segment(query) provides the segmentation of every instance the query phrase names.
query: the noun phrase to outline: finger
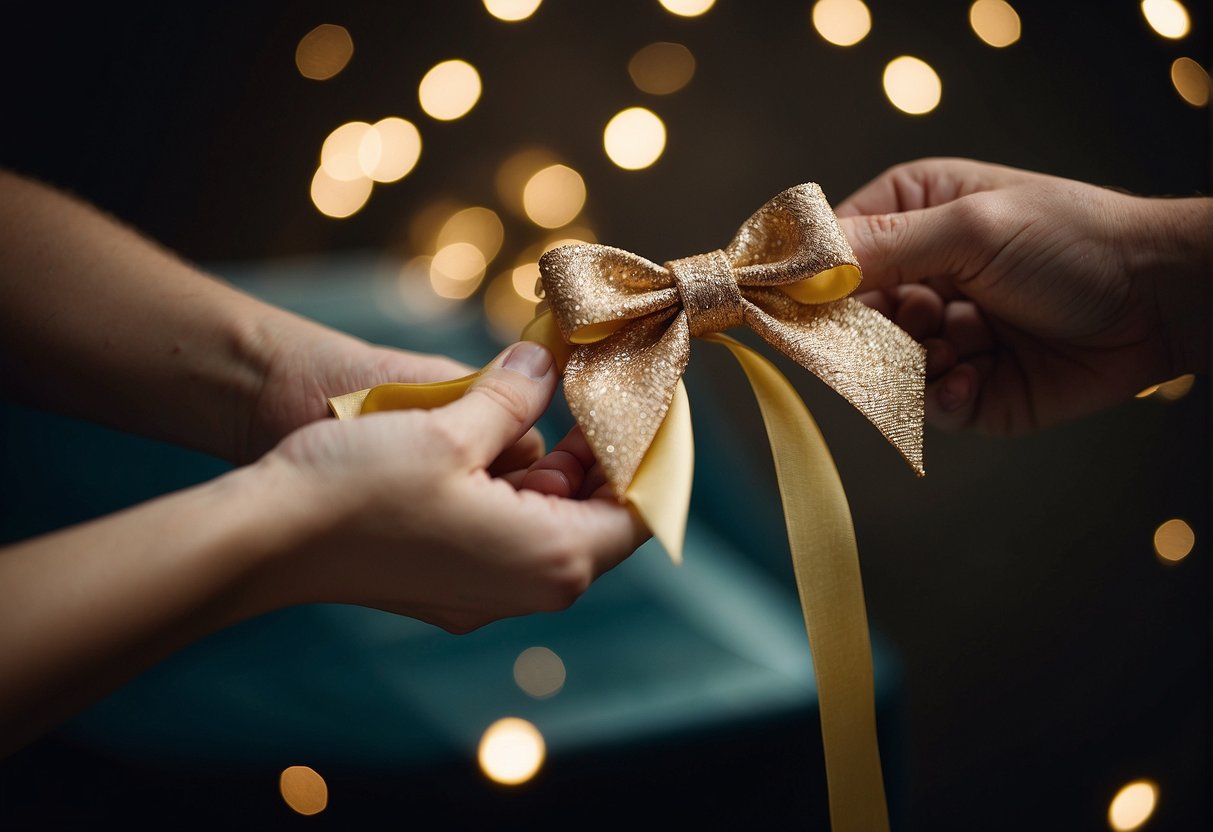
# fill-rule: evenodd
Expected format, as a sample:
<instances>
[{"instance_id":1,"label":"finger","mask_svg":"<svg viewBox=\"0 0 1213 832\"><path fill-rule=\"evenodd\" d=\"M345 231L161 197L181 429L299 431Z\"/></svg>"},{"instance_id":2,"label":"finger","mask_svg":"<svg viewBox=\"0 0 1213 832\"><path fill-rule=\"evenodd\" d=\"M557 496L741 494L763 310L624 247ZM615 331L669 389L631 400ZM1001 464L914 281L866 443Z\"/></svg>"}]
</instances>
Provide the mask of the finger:
<instances>
[{"instance_id":1,"label":"finger","mask_svg":"<svg viewBox=\"0 0 1213 832\"><path fill-rule=\"evenodd\" d=\"M928 338L922 341L922 345L926 350L925 374L928 381L933 381L956 365L958 358L955 348L950 342L942 338Z\"/></svg>"},{"instance_id":2,"label":"finger","mask_svg":"<svg viewBox=\"0 0 1213 832\"><path fill-rule=\"evenodd\" d=\"M886 317L892 319L896 308L896 302L889 292L882 290L876 290L854 294L855 298L867 306L876 310Z\"/></svg>"},{"instance_id":3,"label":"finger","mask_svg":"<svg viewBox=\"0 0 1213 832\"><path fill-rule=\"evenodd\" d=\"M587 471L594 463L594 457L579 427L574 427L557 445L552 452L532 464L520 482L519 487L559 497L575 497L581 488Z\"/></svg>"},{"instance_id":4,"label":"finger","mask_svg":"<svg viewBox=\"0 0 1213 832\"><path fill-rule=\"evenodd\" d=\"M511 472L520 471L524 472L538 460L543 457L546 444L544 438L537 428L532 427L517 443L507 449L495 459L487 470L491 476L502 476Z\"/></svg>"},{"instance_id":5,"label":"finger","mask_svg":"<svg viewBox=\"0 0 1213 832\"><path fill-rule=\"evenodd\" d=\"M982 385L992 365L992 357L980 356L975 359L957 364L935 381L928 385L926 393L926 420L934 427L947 431L954 431L973 426L975 421L981 396Z\"/></svg>"},{"instance_id":6,"label":"finger","mask_svg":"<svg viewBox=\"0 0 1213 832\"><path fill-rule=\"evenodd\" d=\"M892 319L900 327L916 340L921 341L940 332L944 322L945 310L944 300L932 289L926 286L910 284L898 288L899 302Z\"/></svg>"},{"instance_id":7,"label":"finger","mask_svg":"<svg viewBox=\"0 0 1213 832\"><path fill-rule=\"evenodd\" d=\"M532 427L549 403L555 390L556 376L552 354L538 343L524 341L511 346L501 353L458 401L429 412L433 417L441 420L461 442L472 464L486 465L519 440Z\"/></svg>"},{"instance_id":8,"label":"finger","mask_svg":"<svg viewBox=\"0 0 1213 832\"><path fill-rule=\"evenodd\" d=\"M649 529L632 509L612 499L596 499L563 503L573 517L569 519L582 531L581 538L588 546L591 559L592 575L595 579L616 566L651 536Z\"/></svg>"},{"instance_id":9,"label":"finger","mask_svg":"<svg viewBox=\"0 0 1213 832\"><path fill-rule=\"evenodd\" d=\"M970 301L952 301L945 306L942 337L952 344L960 360L991 351L994 347L997 339L986 317L978 306Z\"/></svg>"}]
</instances>

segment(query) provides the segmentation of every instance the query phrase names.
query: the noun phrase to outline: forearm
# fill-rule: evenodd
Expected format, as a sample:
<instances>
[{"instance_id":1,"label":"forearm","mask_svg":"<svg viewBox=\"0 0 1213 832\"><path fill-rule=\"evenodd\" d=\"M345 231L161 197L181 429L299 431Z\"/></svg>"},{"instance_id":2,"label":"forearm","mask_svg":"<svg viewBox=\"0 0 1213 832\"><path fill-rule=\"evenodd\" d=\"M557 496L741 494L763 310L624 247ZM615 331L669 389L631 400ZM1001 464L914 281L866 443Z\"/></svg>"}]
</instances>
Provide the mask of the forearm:
<instances>
[{"instance_id":1,"label":"forearm","mask_svg":"<svg viewBox=\"0 0 1213 832\"><path fill-rule=\"evenodd\" d=\"M298 327L320 328L244 294L204 274L90 206L47 187L0 171L0 378L7 397L158 438L184 444L231 459L240 456L256 398L266 376L276 331Z\"/></svg>"},{"instance_id":2,"label":"forearm","mask_svg":"<svg viewBox=\"0 0 1213 832\"><path fill-rule=\"evenodd\" d=\"M289 482L276 481L271 465L259 464L105 518L0 549L0 755L8 753L179 648L221 628L292 602L289 583L269 580L269 573L316 525L318 513L293 500Z\"/></svg>"}]
</instances>

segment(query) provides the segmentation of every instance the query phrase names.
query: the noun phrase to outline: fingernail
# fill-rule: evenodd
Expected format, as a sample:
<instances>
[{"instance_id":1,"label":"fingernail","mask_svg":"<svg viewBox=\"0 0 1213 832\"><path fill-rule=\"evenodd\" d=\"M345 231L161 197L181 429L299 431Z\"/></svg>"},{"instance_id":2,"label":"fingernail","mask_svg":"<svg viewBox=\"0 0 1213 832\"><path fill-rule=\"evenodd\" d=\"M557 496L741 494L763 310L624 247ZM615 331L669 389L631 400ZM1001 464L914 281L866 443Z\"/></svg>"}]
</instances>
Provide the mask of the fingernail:
<instances>
[{"instance_id":1,"label":"fingernail","mask_svg":"<svg viewBox=\"0 0 1213 832\"><path fill-rule=\"evenodd\" d=\"M546 348L535 342L524 341L517 344L508 354L502 363L502 367L519 373L535 380L543 379L553 367L553 360L551 354Z\"/></svg>"},{"instance_id":2,"label":"fingernail","mask_svg":"<svg viewBox=\"0 0 1213 832\"><path fill-rule=\"evenodd\" d=\"M967 402L971 394L971 381L967 375L957 374L946 379L940 389L938 398L941 406L944 410L949 412L957 410Z\"/></svg>"}]
</instances>

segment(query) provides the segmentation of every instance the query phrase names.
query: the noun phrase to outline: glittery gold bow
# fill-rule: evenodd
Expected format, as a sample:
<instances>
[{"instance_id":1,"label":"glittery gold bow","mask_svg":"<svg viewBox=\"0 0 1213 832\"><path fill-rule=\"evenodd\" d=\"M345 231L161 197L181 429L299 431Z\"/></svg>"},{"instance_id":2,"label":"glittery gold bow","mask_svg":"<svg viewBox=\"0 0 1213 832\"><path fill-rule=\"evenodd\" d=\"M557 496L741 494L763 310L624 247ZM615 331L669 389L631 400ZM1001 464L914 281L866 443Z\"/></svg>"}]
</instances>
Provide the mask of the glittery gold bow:
<instances>
[{"instance_id":1,"label":"glittery gold bow","mask_svg":"<svg viewBox=\"0 0 1213 832\"><path fill-rule=\"evenodd\" d=\"M831 386L865 415L921 475L924 374L924 350L887 318L848 296L860 284L860 270L850 246L820 188L811 182L785 190L750 217L725 249L668 262L663 267L621 249L591 244L565 246L545 253L539 263L543 293L565 342L572 345L565 370L564 390L570 409L618 496L623 499L663 420L690 355L690 338L745 325Z\"/></svg>"}]
</instances>

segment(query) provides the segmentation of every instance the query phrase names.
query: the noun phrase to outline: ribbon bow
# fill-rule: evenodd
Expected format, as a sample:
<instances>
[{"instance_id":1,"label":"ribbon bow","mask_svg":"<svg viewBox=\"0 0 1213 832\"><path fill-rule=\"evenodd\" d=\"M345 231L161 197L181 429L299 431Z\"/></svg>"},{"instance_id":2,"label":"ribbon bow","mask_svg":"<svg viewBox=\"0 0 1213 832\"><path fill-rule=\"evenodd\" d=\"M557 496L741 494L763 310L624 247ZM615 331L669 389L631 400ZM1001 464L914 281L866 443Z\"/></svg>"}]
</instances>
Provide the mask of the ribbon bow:
<instances>
[{"instance_id":1,"label":"ribbon bow","mask_svg":"<svg viewBox=\"0 0 1213 832\"><path fill-rule=\"evenodd\" d=\"M875 727L874 681L869 637L854 532L842 484L820 431L792 385L765 357L720 332L743 324L829 385L867 417L921 476L925 351L887 318L850 297L862 275L852 250L819 186L809 183L784 191L748 218L726 249L658 264L609 246L582 244L553 249L540 259L541 286L547 308L528 325L522 336L548 345L563 366L565 399L619 499L632 505L676 562L680 560L690 496L693 449L688 401L681 377L689 358L691 336L724 344L740 362L756 394L771 443L797 583L815 669L832 824L836 832L889 829ZM447 383L385 385L329 399L337 417L401 407L434 407L460 397L479 373Z\"/></svg>"}]
</instances>

